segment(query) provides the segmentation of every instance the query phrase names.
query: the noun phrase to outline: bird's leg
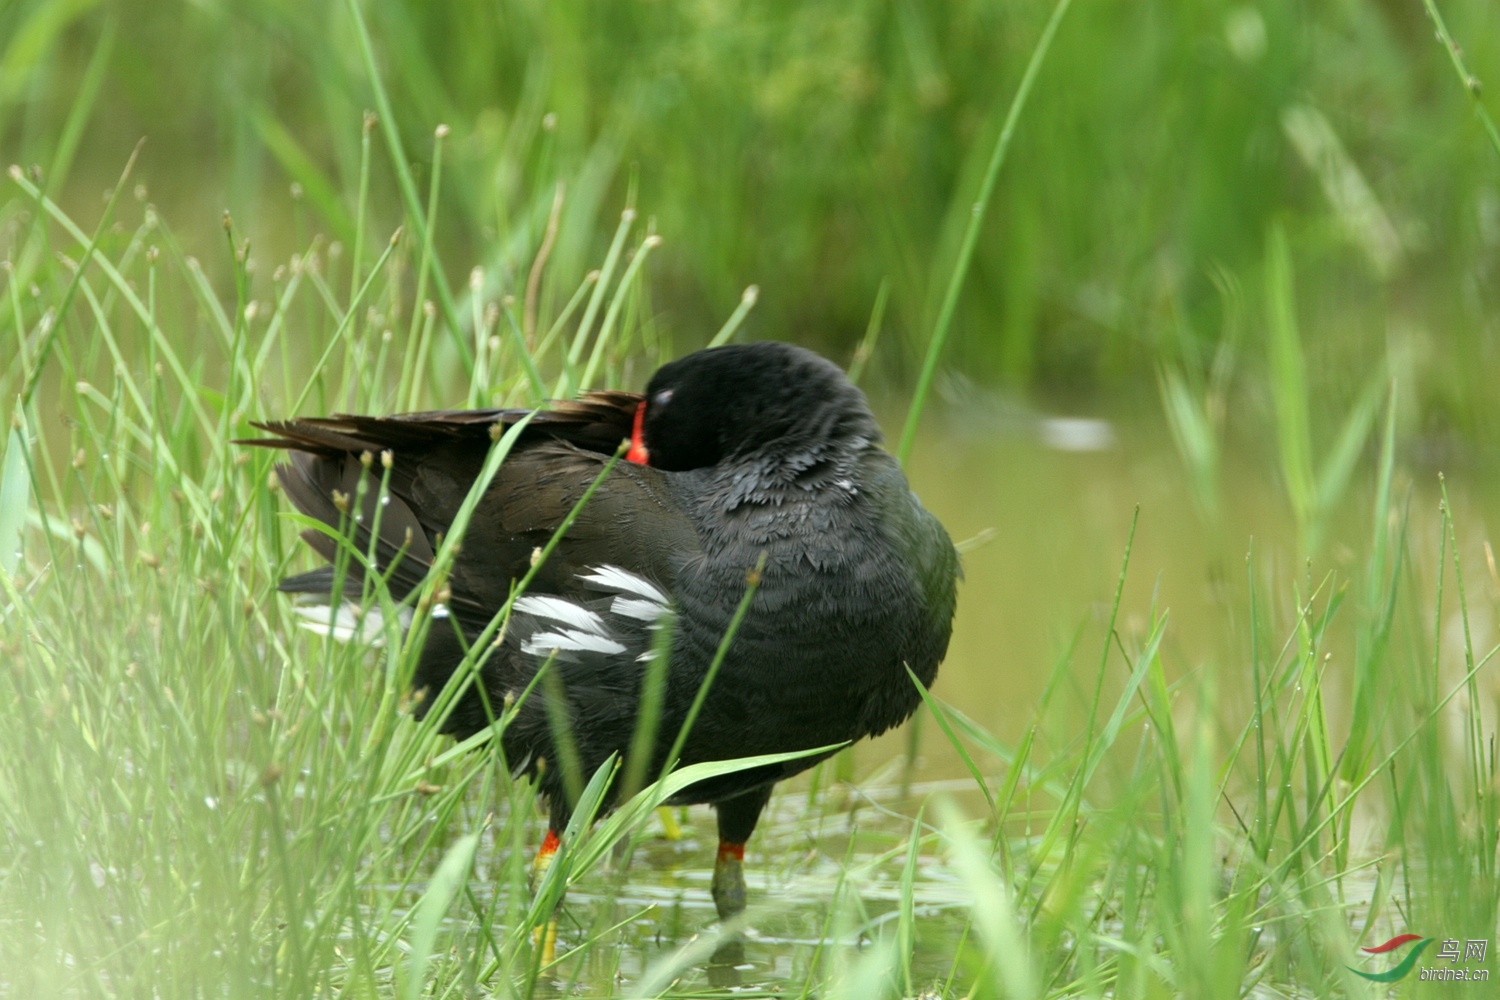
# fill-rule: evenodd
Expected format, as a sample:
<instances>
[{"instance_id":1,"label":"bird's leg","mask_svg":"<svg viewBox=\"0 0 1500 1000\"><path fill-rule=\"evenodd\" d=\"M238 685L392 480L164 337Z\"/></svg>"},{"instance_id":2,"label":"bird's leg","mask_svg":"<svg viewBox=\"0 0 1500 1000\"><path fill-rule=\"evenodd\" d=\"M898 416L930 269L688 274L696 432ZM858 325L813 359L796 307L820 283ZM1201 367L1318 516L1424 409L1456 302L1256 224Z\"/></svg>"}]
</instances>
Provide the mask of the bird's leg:
<instances>
[{"instance_id":1,"label":"bird's leg","mask_svg":"<svg viewBox=\"0 0 1500 1000\"><path fill-rule=\"evenodd\" d=\"M547 832L533 860L530 880L533 892L537 889L546 873L549 869L560 846L560 839L555 829L550 824ZM533 943L541 952L541 964L545 966L551 964L555 959L558 920L555 908L544 924L533 929Z\"/></svg>"},{"instance_id":2,"label":"bird's leg","mask_svg":"<svg viewBox=\"0 0 1500 1000\"><path fill-rule=\"evenodd\" d=\"M548 870L560 845L560 838L556 831L549 827L542 843L539 847L532 864L532 884L534 889Z\"/></svg>"},{"instance_id":3,"label":"bird's leg","mask_svg":"<svg viewBox=\"0 0 1500 1000\"><path fill-rule=\"evenodd\" d=\"M712 894L721 922L726 922L744 911L746 894L743 870L744 842L729 842L721 839L718 846L712 881Z\"/></svg>"},{"instance_id":4,"label":"bird's leg","mask_svg":"<svg viewBox=\"0 0 1500 1000\"><path fill-rule=\"evenodd\" d=\"M772 786L768 784L735 797L717 803L719 842L712 882L712 894L721 922L728 922L742 913L746 906L746 893L743 869L744 846L754 829L762 810L769 798Z\"/></svg>"}]
</instances>

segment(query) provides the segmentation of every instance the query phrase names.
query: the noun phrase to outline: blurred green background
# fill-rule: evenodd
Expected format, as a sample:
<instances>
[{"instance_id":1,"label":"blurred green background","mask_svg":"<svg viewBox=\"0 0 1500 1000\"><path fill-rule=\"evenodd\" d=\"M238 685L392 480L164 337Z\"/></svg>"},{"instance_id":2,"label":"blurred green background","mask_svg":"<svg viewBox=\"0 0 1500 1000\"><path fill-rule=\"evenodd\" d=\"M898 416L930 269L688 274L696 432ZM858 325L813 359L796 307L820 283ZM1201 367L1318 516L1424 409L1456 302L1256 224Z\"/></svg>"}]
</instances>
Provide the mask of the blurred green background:
<instances>
[{"instance_id":1,"label":"blurred green background","mask_svg":"<svg viewBox=\"0 0 1500 1000\"><path fill-rule=\"evenodd\" d=\"M1221 342L1261 365L1260 276L1273 223L1287 231L1313 390L1336 405L1350 400L1384 358L1412 379L1402 430L1465 451L1495 440L1496 271L1500 238L1500 165L1418 0L1203 3L1082 3L1062 26L1021 123L966 284L945 364L977 382L1052 398L1155 397L1159 364L1206 371ZM423 186L435 125L449 125L437 239L456 286L471 263L523 281L559 180L568 188L554 267L568 290L599 259L627 197L666 239L651 263L652 309L684 349L708 339L750 283L762 289L750 333L795 339L846 357L867 326L880 285L889 282L888 335L871 368L876 385L905 386L926 342L983 165L1050 4L1034 2L509 2L375 2L363 5L405 149ZM284 260L318 231L348 246L355 234L362 114L374 104L356 33L344 3L7 0L0 12L0 159L39 168L49 190L75 218L92 220L138 139L146 139L133 179L213 276L229 274L218 218L227 208L261 259ZM1500 80L1500 7L1486 0L1458 0L1441 5L1475 77ZM368 253L401 221L387 157L376 157ZM10 187L5 219L22 211Z\"/></svg>"}]
</instances>

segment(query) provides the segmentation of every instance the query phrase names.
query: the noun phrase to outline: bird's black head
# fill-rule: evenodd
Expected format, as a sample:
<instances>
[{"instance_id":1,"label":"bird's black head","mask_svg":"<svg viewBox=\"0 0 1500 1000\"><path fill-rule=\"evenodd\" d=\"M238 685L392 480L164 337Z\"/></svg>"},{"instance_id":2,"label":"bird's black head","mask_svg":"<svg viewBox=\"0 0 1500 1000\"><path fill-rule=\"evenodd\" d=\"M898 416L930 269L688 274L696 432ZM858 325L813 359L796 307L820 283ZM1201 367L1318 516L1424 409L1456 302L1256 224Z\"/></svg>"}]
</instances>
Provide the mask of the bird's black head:
<instances>
[{"instance_id":1,"label":"bird's black head","mask_svg":"<svg viewBox=\"0 0 1500 1000\"><path fill-rule=\"evenodd\" d=\"M638 419L631 458L671 472L702 468L764 451L792 456L860 442L879 441L880 433L863 395L834 364L808 350L784 343L769 341L704 349L661 367L650 380Z\"/></svg>"}]
</instances>

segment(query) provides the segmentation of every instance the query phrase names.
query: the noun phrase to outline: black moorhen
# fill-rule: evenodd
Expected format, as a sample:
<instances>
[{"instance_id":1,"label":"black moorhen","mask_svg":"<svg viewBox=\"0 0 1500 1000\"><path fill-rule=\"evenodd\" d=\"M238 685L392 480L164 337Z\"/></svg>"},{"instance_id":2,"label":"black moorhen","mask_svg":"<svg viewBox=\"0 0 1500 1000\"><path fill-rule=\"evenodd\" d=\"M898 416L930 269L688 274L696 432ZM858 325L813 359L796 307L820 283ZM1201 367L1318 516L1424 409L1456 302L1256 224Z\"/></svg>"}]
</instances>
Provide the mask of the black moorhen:
<instances>
[{"instance_id":1,"label":"black moorhen","mask_svg":"<svg viewBox=\"0 0 1500 1000\"><path fill-rule=\"evenodd\" d=\"M863 395L834 364L804 349L775 341L704 349L658 369L644 395L594 391L535 414L480 500L454 563L415 671L414 686L433 700L477 637L627 437L631 447L580 511L513 608L500 645L443 725L460 739L485 728L551 662L555 683L536 685L501 738L507 760L539 782L550 820L538 863L549 861L572 809L547 710L562 700L585 779L613 754L627 756L636 726L643 679L662 627L671 629L664 700L646 776L659 774L747 587L747 573L764 557L759 585L678 756L681 764L825 747L885 732L910 717L920 700L906 668L929 685L947 648L955 605L957 554L942 526L917 500L895 460L877 445L882 437ZM276 471L297 509L337 529L366 481L351 540L360 552L373 550L397 602L413 598L485 460L496 425L514 425L528 410L480 410L288 420L255 425L276 436L255 443L291 452ZM721 920L744 910L743 851L775 783L822 759L806 757L697 783L673 801L715 805L720 836L712 892ZM282 581L282 591L328 596L334 573L326 567ZM338 546L327 534L308 530L303 539L332 563ZM351 560L345 592L357 595L362 585L358 561ZM377 495L388 464L388 494Z\"/></svg>"}]
</instances>

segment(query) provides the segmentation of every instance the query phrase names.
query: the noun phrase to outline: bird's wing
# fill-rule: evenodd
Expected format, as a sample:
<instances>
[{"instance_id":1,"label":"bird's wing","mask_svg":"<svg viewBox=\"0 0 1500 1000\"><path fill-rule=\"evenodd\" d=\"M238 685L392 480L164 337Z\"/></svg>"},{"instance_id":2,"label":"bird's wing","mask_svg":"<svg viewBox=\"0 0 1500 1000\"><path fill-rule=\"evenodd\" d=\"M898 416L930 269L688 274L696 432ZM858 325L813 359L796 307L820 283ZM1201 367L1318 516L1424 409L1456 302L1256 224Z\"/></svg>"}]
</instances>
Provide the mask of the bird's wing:
<instances>
[{"instance_id":1,"label":"bird's wing","mask_svg":"<svg viewBox=\"0 0 1500 1000\"><path fill-rule=\"evenodd\" d=\"M291 452L276 471L289 499L300 511L349 536L357 551L371 553L398 601L413 591L427 575L439 545L480 472L498 426L513 424L531 410L474 410L406 414L392 417L340 416L256 424L275 436L249 443ZM630 429L640 396L621 392L598 392L535 414L476 508L448 580L453 613L473 628L489 620L593 483ZM610 475L608 487L595 492L531 583L531 593L588 601L613 592L596 579L598 566L613 566L669 594L679 559L700 549L695 531L675 502L661 472L619 461ZM283 590L326 593L332 576L327 567L283 581ZM308 529L302 537L332 563L340 544L321 530ZM361 568L355 564L345 589L357 594Z\"/></svg>"}]
</instances>

